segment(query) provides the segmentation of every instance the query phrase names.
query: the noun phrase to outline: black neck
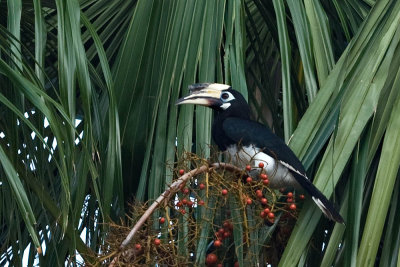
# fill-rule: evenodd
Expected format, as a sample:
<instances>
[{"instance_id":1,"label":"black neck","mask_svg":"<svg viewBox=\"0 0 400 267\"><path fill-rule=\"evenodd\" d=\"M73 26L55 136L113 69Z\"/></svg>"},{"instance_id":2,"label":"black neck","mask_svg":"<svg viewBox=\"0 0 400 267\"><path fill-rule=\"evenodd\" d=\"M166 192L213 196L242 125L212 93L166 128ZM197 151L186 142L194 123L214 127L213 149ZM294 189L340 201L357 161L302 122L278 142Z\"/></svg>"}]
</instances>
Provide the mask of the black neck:
<instances>
[{"instance_id":1,"label":"black neck","mask_svg":"<svg viewBox=\"0 0 400 267\"><path fill-rule=\"evenodd\" d=\"M247 120L250 120L250 109L246 102L246 105L240 105L240 107L235 107L233 106L224 111L220 111L216 113L212 127L212 137L214 141L218 146L221 151L225 150L231 145L237 144L236 142L228 138L225 134L223 128L223 123L225 119L233 117L239 118Z\"/></svg>"}]
</instances>

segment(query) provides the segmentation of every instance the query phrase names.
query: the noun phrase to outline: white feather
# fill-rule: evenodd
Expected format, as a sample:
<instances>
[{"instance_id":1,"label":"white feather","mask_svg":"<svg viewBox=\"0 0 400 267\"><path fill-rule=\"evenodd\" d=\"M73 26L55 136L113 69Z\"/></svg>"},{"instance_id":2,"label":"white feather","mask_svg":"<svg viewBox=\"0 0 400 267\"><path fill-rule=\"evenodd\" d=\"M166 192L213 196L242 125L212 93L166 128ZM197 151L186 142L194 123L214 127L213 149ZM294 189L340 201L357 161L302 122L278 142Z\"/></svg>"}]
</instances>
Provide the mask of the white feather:
<instances>
[{"instance_id":1,"label":"white feather","mask_svg":"<svg viewBox=\"0 0 400 267\"><path fill-rule=\"evenodd\" d=\"M231 104L229 103L225 103L221 105L220 108L224 109L225 110L231 106Z\"/></svg>"},{"instance_id":2,"label":"white feather","mask_svg":"<svg viewBox=\"0 0 400 267\"><path fill-rule=\"evenodd\" d=\"M260 149L253 145L247 146L243 146L239 151L237 145L229 146L225 152L228 159L232 163L240 168L244 169L247 165L251 165L252 168L259 169L259 163L264 163L264 170L267 174L269 178L271 188L281 188L285 187L292 186L296 188L300 188L300 186L295 179L286 166L282 164L282 162L276 160L272 157L261 151Z\"/></svg>"}]
</instances>

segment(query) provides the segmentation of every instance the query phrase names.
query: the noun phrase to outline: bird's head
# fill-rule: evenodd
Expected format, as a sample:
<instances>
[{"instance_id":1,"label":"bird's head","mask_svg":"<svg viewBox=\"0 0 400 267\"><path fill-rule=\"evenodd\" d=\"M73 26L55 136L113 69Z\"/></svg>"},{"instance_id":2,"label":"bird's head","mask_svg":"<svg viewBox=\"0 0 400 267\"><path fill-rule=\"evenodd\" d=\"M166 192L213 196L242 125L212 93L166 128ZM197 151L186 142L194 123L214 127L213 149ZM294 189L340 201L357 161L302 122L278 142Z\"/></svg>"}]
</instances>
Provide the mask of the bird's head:
<instances>
[{"instance_id":1,"label":"bird's head","mask_svg":"<svg viewBox=\"0 0 400 267\"><path fill-rule=\"evenodd\" d=\"M229 113L232 115L241 115L238 117L248 116L250 111L249 107L246 101L242 95L238 91L234 90L231 86L225 84L211 83L200 83L198 84L193 84L189 86L190 94L177 100L176 105L187 104L194 104L206 106L211 108L217 111Z\"/></svg>"}]
</instances>

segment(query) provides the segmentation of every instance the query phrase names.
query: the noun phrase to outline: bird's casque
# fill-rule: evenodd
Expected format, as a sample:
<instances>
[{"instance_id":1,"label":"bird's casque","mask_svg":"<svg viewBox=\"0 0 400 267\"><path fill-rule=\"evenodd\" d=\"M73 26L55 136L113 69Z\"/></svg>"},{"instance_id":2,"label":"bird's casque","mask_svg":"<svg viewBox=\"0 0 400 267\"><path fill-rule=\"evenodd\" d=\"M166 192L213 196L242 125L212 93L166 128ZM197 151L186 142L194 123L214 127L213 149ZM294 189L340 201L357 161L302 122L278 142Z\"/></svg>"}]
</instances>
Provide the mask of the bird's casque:
<instances>
[{"instance_id":1,"label":"bird's casque","mask_svg":"<svg viewBox=\"0 0 400 267\"><path fill-rule=\"evenodd\" d=\"M212 136L214 141L232 163L243 169L249 163L254 167L258 166L260 162L264 163L264 169L269 177L271 188L283 188L293 187L298 190L304 190L309 193L316 204L327 217L339 223L344 223L344 220L336 210L333 205L310 181L307 176L304 167L300 161L288 146L267 127L250 119L250 108L243 96L237 91L233 89L229 85L213 83L202 83L189 86L190 94L179 99L176 103L177 105L186 104L195 104L209 107L217 111L212 127Z\"/></svg>"}]
</instances>

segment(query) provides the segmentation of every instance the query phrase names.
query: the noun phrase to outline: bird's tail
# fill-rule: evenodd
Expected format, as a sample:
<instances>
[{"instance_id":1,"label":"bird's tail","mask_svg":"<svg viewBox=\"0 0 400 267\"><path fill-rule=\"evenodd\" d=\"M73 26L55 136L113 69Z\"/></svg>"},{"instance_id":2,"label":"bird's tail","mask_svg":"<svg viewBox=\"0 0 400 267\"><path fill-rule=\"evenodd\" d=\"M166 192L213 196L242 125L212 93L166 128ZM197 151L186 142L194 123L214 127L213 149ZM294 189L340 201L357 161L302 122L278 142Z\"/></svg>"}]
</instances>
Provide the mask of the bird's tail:
<instances>
[{"instance_id":1,"label":"bird's tail","mask_svg":"<svg viewBox=\"0 0 400 267\"><path fill-rule=\"evenodd\" d=\"M339 213L335 208L332 202L327 199L322 193L322 192L318 190L312 182L307 178L299 174L293 172L294 175L296 180L312 197L312 198L316 204L321 210L325 215L325 216L334 221L340 223L344 224L344 220Z\"/></svg>"}]
</instances>

